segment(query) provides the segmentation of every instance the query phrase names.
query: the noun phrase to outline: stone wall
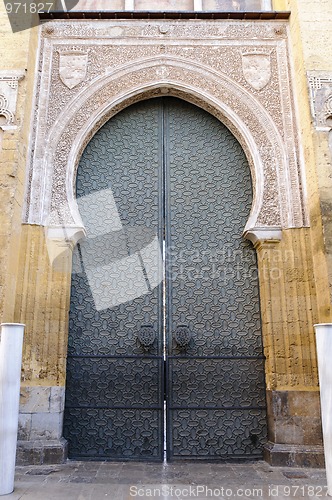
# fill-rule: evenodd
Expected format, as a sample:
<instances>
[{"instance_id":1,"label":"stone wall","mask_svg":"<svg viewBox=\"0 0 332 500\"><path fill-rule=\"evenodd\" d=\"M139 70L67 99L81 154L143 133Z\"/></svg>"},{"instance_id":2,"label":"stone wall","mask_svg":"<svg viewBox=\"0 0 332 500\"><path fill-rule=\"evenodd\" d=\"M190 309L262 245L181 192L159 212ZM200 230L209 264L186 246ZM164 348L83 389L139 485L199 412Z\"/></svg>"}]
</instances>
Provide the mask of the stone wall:
<instances>
[{"instance_id":1,"label":"stone wall","mask_svg":"<svg viewBox=\"0 0 332 500\"><path fill-rule=\"evenodd\" d=\"M332 94L332 63L330 55L330 49L332 41L332 24L331 20L332 6L328 0L319 2L312 0L278 0L278 8L290 10L290 30L291 62L293 69L293 83L297 100L298 122L303 154L310 225L310 231L307 235L309 248L312 254L313 274L317 299L317 322L331 322L332 274L332 168L331 127L326 103ZM300 393L294 385L289 383L286 394L281 387L281 393L273 391L268 395L268 404L274 417L269 423L270 441L281 444L272 446L267 451L268 459L274 464L282 463L287 453L283 443L286 441L296 443L302 441L305 445L312 441L313 433L305 430L314 429L317 437L320 432L319 416L320 408L317 388L311 377L302 379L304 393ZM300 335L301 346L315 352L314 337L309 341L303 330ZM302 311L306 310L315 317L315 313L306 303L305 293L300 307ZM276 420L281 422L282 434L278 436ZM309 368L308 360L304 361L305 370ZM294 456L288 455L288 463L293 461ZM297 400L296 411L292 401ZM308 408L312 408L310 414L306 413ZM301 303L300 296L295 302ZM316 455L313 449L312 459ZM309 417L307 424L303 422ZM302 400L301 406L297 403Z\"/></svg>"},{"instance_id":2,"label":"stone wall","mask_svg":"<svg viewBox=\"0 0 332 500\"><path fill-rule=\"evenodd\" d=\"M13 34L2 2L0 8L0 93L4 96L6 103L12 99L13 117L7 121L0 103L0 201L2 209L0 215L1 229L0 264L0 317L3 322L13 321L18 267L18 254L20 242L22 215L22 207L24 198L27 152L30 146L30 130L35 78L35 67L38 38L37 28L14 33ZM12 95L16 91L16 96Z\"/></svg>"},{"instance_id":3,"label":"stone wall","mask_svg":"<svg viewBox=\"0 0 332 500\"><path fill-rule=\"evenodd\" d=\"M318 130L315 126L315 106L310 80L313 76L326 78L330 77L330 81L327 85L331 90L326 94L332 96L332 63L331 59L332 27L331 17L332 13L332 4L328 0L317 2L313 0L286 0L286 6L292 13L290 20L290 29L292 53L292 63L294 70L294 85L298 102L298 116L299 130L303 147L304 162L306 173L308 200L308 206L310 214L310 222L313 233L313 257L315 261L315 274L322 322L331 320L332 282L332 214L331 206L332 178L332 152L329 146L329 131L331 124L327 125L325 130ZM329 294L325 284L327 275L329 279ZM320 239L323 231L325 240Z\"/></svg>"}]
</instances>

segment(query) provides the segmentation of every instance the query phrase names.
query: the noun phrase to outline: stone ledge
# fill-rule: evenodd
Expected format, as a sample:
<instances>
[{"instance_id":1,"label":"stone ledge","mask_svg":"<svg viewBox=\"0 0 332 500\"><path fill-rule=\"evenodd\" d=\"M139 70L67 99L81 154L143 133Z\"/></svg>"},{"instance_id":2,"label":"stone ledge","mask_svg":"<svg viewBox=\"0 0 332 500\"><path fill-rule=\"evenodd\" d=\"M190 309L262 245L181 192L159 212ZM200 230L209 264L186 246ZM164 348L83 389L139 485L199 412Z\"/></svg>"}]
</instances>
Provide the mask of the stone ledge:
<instances>
[{"instance_id":1,"label":"stone ledge","mask_svg":"<svg viewBox=\"0 0 332 500\"><path fill-rule=\"evenodd\" d=\"M25 441L17 441L16 465L22 466L29 465L58 464L63 463L67 460L68 446L67 440L61 438L58 440L47 440Z\"/></svg>"},{"instance_id":2,"label":"stone ledge","mask_svg":"<svg viewBox=\"0 0 332 500\"><path fill-rule=\"evenodd\" d=\"M264 447L264 458L270 465L275 466L300 467L321 468L325 468L324 453L323 446L303 445L276 444L268 441Z\"/></svg>"}]
</instances>

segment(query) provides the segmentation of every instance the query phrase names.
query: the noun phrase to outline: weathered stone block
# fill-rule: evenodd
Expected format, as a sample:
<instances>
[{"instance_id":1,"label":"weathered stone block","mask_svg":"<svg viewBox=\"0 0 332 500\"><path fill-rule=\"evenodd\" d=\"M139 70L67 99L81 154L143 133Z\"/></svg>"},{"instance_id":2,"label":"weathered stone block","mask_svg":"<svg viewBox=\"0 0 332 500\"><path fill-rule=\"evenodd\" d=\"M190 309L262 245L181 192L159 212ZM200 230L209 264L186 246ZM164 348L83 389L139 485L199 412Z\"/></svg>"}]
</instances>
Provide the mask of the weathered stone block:
<instances>
[{"instance_id":1,"label":"weathered stone block","mask_svg":"<svg viewBox=\"0 0 332 500\"><path fill-rule=\"evenodd\" d=\"M322 442L322 435L320 415L319 391L267 391L268 421L268 433L269 443L266 445L264 453L265 458L271 465L282 466L297 466L322 467L324 462Z\"/></svg>"},{"instance_id":2,"label":"weathered stone block","mask_svg":"<svg viewBox=\"0 0 332 500\"><path fill-rule=\"evenodd\" d=\"M16 462L17 465L36 465L49 464L64 463L67 458L67 441L62 438L58 440L42 440L25 442L27 441L18 441L17 447Z\"/></svg>"},{"instance_id":3,"label":"weathered stone block","mask_svg":"<svg viewBox=\"0 0 332 500\"><path fill-rule=\"evenodd\" d=\"M264 458L270 465L275 466L301 467L324 468L325 463L324 458L323 446L305 446L278 444L268 442L264 448Z\"/></svg>"},{"instance_id":4,"label":"weathered stone block","mask_svg":"<svg viewBox=\"0 0 332 500\"><path fill-rule=\"evenodd\" d=\"M52 464L63 463L67 459L68 451L68 444L66 440L62 438L57 442L49 442L45 444L43 456L43 464Z\"/></svg>"},{"instance_id":5,"label":"weathered stone block","mask_svg":"<svg viewBox=\"0 0 332 500\"><path fill-rule=\"evenodd\" d=\"M275 442L282 444L303 444L303 429L301 419L294 417L296 418L281 418L278 422L276 426L275 437Z\"/></svg>"},{"instance_id":6,"label":"weathered stone block","mask_svg":"<svg viewBox=\"0 0 332 500\"><path fill-rule=\"evenodd\" d=\"M19 415L18 426L18 439L26 441L30 439L31 431L31 414L24 414L20 413Z\"/></svg>"},{"instance_id":7,"label":"weathered stone block","mask_svg":"<svg viewBox=\"0 0 332 500\"><path fill-rule=\"evenodd\" d=\"M65 393L65 387L61 387L56 386L49 388L51 389L50 402L50 412L53 413L59 413L64 411Z\"/></svg>"},{"instance_id":8,"label":"weathered stone block","mask_svg":"<svg viewBox=\"0 0 332 500\"><path fill-rule=\"evenodd\" d=\"M29 413L48 412L50 409L50 405L51 387L22 387L20 393L20 411L23 413Z\"/></svg>"},{"instance_id":9,"label":"weathered stone block","mask_svg":"<svg viewBox=\"0 0 332 500\"><path fill-rule=\"evenodd\" d=\"M43 451L42 447L35 443L30 441L18 441L17 445L16 462L17 465L41 465L43 462Z\"/></svg>"},{"instance_id":10,"label":"weathered stone block","mask_svg":"<svg viewBox=\"0 0 332 500\"><path fill-rule=\"evenodd\" d=\"M308 417L316 416L319 417L320 415L320 408L319 391L288 391L288 407L289 415Z\"/></svg>"},{"instance_id":11,"label":"weathered stone block","mask_svg":"<svg viewBox=\"0 0 332 500\"><path fill-rule=\"evenodd\" d=\"M31 432L30 439L33 440L48 439L53 440L61 438L62 433L63 413L36 413L31 415Z\"/></svg>"}]
</instances>

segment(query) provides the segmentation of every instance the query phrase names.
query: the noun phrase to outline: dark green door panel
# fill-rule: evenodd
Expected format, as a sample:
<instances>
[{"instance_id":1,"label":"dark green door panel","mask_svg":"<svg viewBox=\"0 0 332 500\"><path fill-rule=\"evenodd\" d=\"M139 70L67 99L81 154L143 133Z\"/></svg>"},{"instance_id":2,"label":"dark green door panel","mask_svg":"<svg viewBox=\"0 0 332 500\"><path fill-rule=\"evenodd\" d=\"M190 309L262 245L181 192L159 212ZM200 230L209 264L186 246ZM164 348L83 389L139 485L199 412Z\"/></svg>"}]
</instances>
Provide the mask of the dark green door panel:
<instances>
[{"instance_id":1,"label":"dark green door panel","mask_svg":"<svg viewBox=\"0 0 332 500\"><path fill-rule=\"evenodd\" d=\"M165 169L166 203L166 248L170 249L168 263L167 297L168 367L168 458L194 457L203 458L261 456L266 436L265 396L256 254L250 243L241 236L249 215L252 199L252 191L249 167L242 148L227 128L206 112L182 101L169 99L164 104L166 155ZM188 343L182 341L186 331Z\"/></svg>"},{"instance_id":2,"label":"dark green door panel","mask_svg":"<svg viewBox=\"0 0 332 500\"><path fill-rule=\"evenodd\" d=\"M145 250L153 241L161 242L163 229L162 174L161 108L152 102L130 107L111 120L98 131L83 153L77 176L77 194L81 215L89 237L75 249L72 278L64 433L69 442L69 457L123 460L163 460L164 401L163 397L164 383L162 285L153 286L154 279L148 276ZM140 340L144 331L155 337L148 350Z\"/></svg>"}]
</instances>

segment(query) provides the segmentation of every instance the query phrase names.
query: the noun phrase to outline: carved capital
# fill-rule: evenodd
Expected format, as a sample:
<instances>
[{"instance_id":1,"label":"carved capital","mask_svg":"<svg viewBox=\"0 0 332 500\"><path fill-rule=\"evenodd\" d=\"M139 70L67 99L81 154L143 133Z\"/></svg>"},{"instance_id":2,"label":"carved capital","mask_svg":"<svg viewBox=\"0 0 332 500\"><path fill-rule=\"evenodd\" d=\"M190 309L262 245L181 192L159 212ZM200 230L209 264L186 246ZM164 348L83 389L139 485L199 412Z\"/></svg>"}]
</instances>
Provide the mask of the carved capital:
<instances>
[{"instance_id":1,"label":"carved capital","mask_svg":"<svg viewBox=\"0 0 332 500\"><path fill-rule=\"evenodd\" d=\"M71 263L72 256L72 252L77 242L86 236L86 233L84 227L72 226L49 226L45 228L45 235L48 254L51 266L56 270L62 272L68 270Z\"/></svg>"},{"instance_id":2,"label":"carved capital","mask_svg":"<svg viewBox=\"0 0 332 500\"><path fill-rule=\"evenodd\" d=\"M257 249L262 246L266 244L275 244L280 242L282 238L282 231L280 227L258 227L260 228L255 228L248 230L244 232L244 237L252 242L255 248Z\"/></svg>"}]
</instances>

